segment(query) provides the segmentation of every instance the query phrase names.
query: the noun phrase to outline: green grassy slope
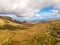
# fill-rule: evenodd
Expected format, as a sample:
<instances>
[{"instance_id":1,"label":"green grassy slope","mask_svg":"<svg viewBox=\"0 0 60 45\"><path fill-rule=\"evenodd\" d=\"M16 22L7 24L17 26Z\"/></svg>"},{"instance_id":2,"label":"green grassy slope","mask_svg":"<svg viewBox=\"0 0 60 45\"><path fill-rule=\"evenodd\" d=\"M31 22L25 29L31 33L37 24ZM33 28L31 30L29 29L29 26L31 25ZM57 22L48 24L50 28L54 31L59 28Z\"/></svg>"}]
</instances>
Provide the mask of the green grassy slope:
<instances>
[{"instance_id":1,"label":"green grassy slope","mask_svg":"<svg viewBox=\"0 0 60 45\"><path fill-rule=\"evenodd\" d=\"M60 19L52 21L48 21L41 23L33 23L35 24L28 23L24 23L20 24L15 22L10 19L12 18L5 17L1 17L0 20L0 45L60 45Z\"/></svg>"}]
</instances>

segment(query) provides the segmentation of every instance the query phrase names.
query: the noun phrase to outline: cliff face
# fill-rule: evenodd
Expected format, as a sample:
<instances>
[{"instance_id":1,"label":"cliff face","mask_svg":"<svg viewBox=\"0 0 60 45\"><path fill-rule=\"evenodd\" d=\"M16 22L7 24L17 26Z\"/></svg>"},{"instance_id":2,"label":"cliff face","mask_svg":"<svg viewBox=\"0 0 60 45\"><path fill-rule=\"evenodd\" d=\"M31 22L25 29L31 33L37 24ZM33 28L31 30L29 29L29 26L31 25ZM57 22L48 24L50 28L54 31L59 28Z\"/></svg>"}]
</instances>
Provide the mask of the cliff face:
<instances>
[{"instance_id":1,"label":"cliff face","mask_svg":"<svg viewBox=\"0 0 60 45\"><path fill-rule=\"evenodd\" d=\"M35 23L31 24L33 23L28 23L24 22L23 24L17 23L13 21L12 20L11 18L7 17L0 17L0 45L60 45L60 19L55 20L51 21L41 22L42 23L38 22L39 23Z\"/></svg>"}]
</instances>

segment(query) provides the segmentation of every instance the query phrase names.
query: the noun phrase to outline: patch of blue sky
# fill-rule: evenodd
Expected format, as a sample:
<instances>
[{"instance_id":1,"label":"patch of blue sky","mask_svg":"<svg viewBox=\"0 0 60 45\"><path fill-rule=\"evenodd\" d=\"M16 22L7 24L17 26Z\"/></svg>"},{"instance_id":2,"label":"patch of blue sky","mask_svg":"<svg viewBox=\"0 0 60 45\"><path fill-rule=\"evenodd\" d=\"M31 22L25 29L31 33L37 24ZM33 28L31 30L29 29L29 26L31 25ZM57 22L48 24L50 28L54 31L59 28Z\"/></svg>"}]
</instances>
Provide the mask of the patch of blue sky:
<instances>
[{"instance_id":1,"label":"patch of blue sky","mask_svg":"<svg viewBox=\"0 0 60 45\"><path fill-rule=\"evenodd\" d=\"M46 7L42 9L40 9L42 10L37 13L41 13L48 12L46 13L50 12L52 12L50 11L54 9L53 6L49 6L51 7Z\"/></svg>"},{"instance_id":2,"label":"patch of blue sky","mask_svg":"<svg viewBox=\"0 0 60 45\"><path fill-rule=\"evenodd\" d=\"M53 6L49 6L51 7L46 7L35 13L42 15L40 16L49 16L53 15L52 10L54 9Z\"/></svg>"},{"instance_id":3,"label":"patch of blue sky","mask_svg":"<svg viewBox=\"0 0 60 45\"><path fill-rule=\"evenodd\" d=\"M37 12L37 14L39 14L44 18L38 17L32 19L36 21L47 20L52 20L58 18L60 18L60 15L59 17L60 14L57 14L52 13L52 10L54 10L53 6L48 7L44 8L43 9ZM30 20L32 20L31 18Z\"/></svg>"}]
</instances>

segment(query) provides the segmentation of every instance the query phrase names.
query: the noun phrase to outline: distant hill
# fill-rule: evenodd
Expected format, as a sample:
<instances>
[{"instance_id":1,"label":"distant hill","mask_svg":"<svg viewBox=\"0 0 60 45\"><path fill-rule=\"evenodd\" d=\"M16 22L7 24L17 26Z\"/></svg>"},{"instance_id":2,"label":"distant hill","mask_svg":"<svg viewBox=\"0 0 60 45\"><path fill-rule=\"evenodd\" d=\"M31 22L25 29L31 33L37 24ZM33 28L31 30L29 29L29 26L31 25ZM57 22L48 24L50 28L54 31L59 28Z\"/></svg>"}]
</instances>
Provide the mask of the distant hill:
<instances>
[{"instance_id":1,"label":"distant hill","mask_svg":"<svg viewBox=\"0 0 60 45\"><path fill-rule=\"evenodd\" d=\"M60 19L47 21L34 23L30 23L25 21L21 23L17 22L19 21L14 21L9 17L2 17L1 15L0 20L0 45L60 45Z\"/></svg>"},{"instance_id":2,"label":"distant hill","mask_svg":"<svg viewBox=\"0 0 60 45\"><path fill-rule=\"evenodd\" d=\"M9 22L20 23L22 23L16 20L14 20L10 17L6 16L0 16L0 19L4 21L5 23L5 21Z\"/></svg>"},{"instance_id":3,"label":"distant hill","mask_svg":"<svg viewBox=\"0 0 60 45\"><path fill-rule=\"evenodd\" d=\"M0 29L23 29L28 27L25 26L31 25L29 26L34 25L30 23L25 21L23 22L18 21L16 20L12 20L12 18L10 17L4 16L0 16ZM25 28L23 28L23 27L24 27Z\"/></svg>"}]
</instances>

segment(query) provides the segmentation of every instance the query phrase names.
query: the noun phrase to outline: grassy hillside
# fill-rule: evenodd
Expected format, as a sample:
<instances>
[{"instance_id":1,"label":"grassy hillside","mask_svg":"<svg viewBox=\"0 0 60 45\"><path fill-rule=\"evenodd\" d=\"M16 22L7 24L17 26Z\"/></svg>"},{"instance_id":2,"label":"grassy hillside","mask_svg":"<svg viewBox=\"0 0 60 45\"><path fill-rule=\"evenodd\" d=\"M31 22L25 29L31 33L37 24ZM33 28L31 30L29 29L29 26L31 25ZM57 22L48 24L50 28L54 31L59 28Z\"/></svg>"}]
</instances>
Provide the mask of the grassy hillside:
<instances>
[{"instance_id":1,"label":"grassy hillside","mask_svg":"<svg viewBox=\"0 0 60 45\"><path fill-rule=\"evenodd\" d=\"M60 19L52 21L48 21L41 23L42 22L37 23L33 23L35 24L26 22L24 23L20 23L22 24L17 23L14 21L12 21L12 19L8 17L2 17L1 15L0 20L0 45L60 45Z\"/></svg>"}]
</instances>

